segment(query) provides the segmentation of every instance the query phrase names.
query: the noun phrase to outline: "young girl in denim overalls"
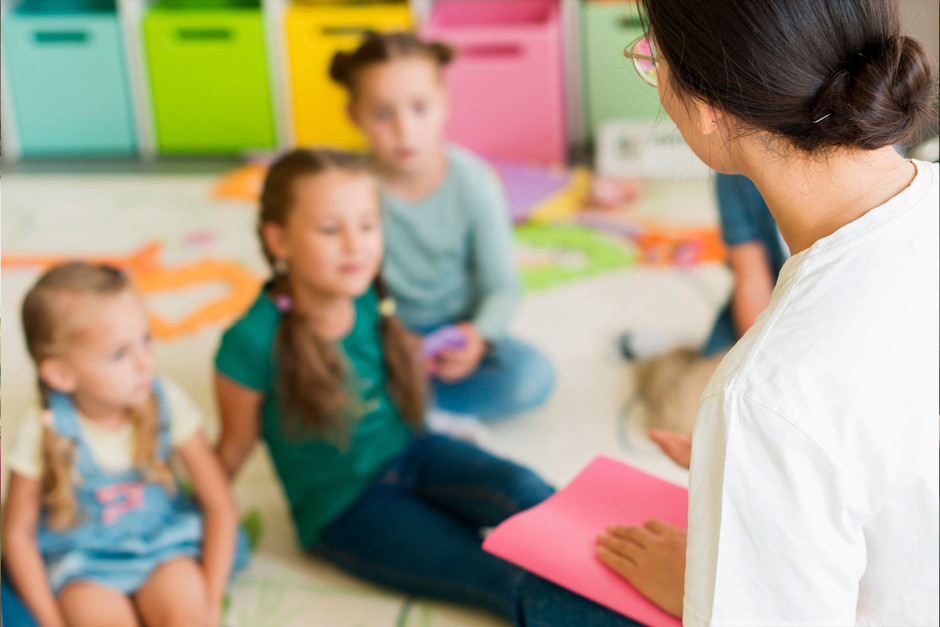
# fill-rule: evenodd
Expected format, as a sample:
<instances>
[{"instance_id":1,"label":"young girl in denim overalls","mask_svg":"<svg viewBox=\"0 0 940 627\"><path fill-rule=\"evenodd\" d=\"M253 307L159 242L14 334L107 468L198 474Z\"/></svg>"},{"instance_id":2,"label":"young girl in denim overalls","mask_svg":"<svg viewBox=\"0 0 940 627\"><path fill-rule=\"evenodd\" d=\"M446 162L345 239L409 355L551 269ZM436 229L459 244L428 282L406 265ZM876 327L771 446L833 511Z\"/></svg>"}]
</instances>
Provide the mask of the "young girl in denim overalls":
<instances>
[{"instance_id":1,"label":"young girl in denim overalls","mask_svg":"<svg viewBox=\"0 0 940 627\"><path fill-rule=\"evenodd\" d=\"M248 546L238 532L235 506L218 462L202 434L197 410L177 387L156 378L145 309L125 277L114 269L75 263L53 268L27 294L22 311L27 347L38 368L43 407L23 421L11 462L12 474L4 524L6 568L26 606L41 625L72 625L137 624L138 617L148 624L218 625L226 587L233 570L244 566ZM178 453L189 473L200 508L184 494L170 467L171 452Z\"/></svg>"}]
</instances>

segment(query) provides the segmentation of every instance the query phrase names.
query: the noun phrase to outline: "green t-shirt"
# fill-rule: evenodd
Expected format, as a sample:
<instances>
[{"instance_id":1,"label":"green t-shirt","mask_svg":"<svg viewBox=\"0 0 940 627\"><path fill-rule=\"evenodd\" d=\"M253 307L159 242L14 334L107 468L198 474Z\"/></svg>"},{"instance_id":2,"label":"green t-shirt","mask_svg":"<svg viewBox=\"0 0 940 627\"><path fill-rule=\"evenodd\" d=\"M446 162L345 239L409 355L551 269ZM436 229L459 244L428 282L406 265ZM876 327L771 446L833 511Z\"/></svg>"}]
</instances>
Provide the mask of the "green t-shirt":
<instances>
[{"instance_id":1,"label":"green t-shirt","mask_svg":"<svg viewBox=\"0 0 940 627\"><path fill-rule=\"evenodd\" d=\"M350 418L348 446L341 449L321 436L298 434L293 422L287 423L279 400L275 340L280 313L268 295L266 286L248 312L224 334L216 358L216 369L231 380L264 395L261 413L262 433L288 498L301 545L307 549L315 545L321 530L350 506L375 479L381 468L402 451L411 439L411 432L387 392L385 364L379 326L378 297L372 289L355 301L355 327L338 345L347 358L349 372L355 374L349 386L357 396L351 406L359 408L360 414Z\"/></svg>"}]
</instances>

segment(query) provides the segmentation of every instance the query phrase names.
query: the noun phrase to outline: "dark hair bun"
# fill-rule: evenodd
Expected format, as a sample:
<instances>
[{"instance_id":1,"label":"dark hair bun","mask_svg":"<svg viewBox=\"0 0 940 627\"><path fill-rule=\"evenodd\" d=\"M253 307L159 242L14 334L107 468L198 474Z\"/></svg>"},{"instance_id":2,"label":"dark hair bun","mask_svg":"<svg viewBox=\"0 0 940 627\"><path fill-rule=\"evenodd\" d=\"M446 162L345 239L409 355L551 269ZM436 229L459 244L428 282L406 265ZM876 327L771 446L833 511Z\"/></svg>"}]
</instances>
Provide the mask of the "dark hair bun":
<instances>
[{"instance_id":1,"label":"dark hair bun","mask_svg":"<svg viewBox=\"0 0 940 627\"><path fill-rule=\"evenodd\" d=\"M449 65L456 57L456 51L451 45L436 41L427 44L428 49L429 51L441 67Z\"/></svg>"},{"instance_id":2,"label":"dark hair bun","mask_svg":"<svg viewBox=\"0 0 940 627\"><path fill-rule=\"evenodd\" d=\"M921 121L931 113L935 98L929 58L922 45L911 37L893 37L880 46L872 46L854 55L822 85L811 109L811 117L815 127L811 137L823 145L851 145L864 149L874 149L908 140L916 131Z\"/></svg>"},{"instance_id":3,"label":"dark hair bun","mask_svg":"<svg viewBox=\"0 0 940 627\"><path fill-rule=\"evenodd\" d=\"M352 58L352 54L342 51L337 51L333 57L329 69L329 75L332 80L342 85L349 85L350 69Z\"/></svg>"}]
</instances>

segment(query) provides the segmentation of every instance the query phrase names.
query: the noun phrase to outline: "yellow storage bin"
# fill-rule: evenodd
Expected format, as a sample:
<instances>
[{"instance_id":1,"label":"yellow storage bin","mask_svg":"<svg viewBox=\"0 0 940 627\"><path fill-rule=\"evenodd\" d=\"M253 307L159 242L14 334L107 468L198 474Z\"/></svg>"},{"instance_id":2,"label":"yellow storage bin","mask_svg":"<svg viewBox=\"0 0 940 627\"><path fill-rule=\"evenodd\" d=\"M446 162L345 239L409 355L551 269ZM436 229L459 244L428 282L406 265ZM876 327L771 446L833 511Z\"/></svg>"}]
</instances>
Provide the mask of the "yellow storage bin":
<instances>
[{"instance_id":1,"label":"yellow storage bin","mask_svg":"<svg viewBox=\"0 0 940 627\"><path fill-rule=\"evenodd\" d=\"M348 119L345 109L347 102L345 91L331 81L328 71L334 53L339 50L351 50L358 46L366 31L399 31L412 29L412 17L407 3L381 4L348 4L328 5L308 3L294 3L288 10L286 17L286 34L295 138L297 145L307 146L328 144L335 147L354 150L364 148L364 140Z\"/></svg>"}]
</instances>

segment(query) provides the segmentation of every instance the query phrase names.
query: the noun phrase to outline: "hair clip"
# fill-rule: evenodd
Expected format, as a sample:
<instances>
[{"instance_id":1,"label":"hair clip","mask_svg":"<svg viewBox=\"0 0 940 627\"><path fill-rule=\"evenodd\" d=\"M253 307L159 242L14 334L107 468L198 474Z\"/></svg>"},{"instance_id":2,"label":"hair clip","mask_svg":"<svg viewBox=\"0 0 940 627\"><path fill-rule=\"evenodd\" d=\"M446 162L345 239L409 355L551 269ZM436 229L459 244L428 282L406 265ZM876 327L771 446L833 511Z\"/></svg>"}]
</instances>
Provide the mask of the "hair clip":
<instances>
[{"instance_id":1,"label":"hair clip","mask_svg":"<svg viewBox=\"0 0 940 627\"><path fill-rule=\"evenodd\" d=\"M396 304L393 298L389 297L385 297L379 302L378 309L380 313L384 317L390 317L395 315L396 311Z\"/></svg>"},{"instance_id":2,"label":"hair clip","mask_svg":"<svg viewBox=\"0 0 940 627\"><path fill-rule=\"evenodd\" d=\"M274 301L277 308L281 313L285 313L291 310L293 304L292 299L289 295L282 294L275 297Z\"/></svg>"},{"instance_id":3,"label":"hair clip","mask_svg":"<svg viewBox=\"0 0 940 627\"><path fill-rule=\"evenodd\" d=\"M812 121L812 124L817 124L822 121L829 117L830 117L831 113L832 112L830 112L816 120Z\"/></svg>"},{"instance_id":4,"label":"hair clip","mask_svg":"<svg viewBox=\"0 0 940 627\"><path fill-rule=\"evenodd\" d=\"M101 264L97 267L102 270L113 276L120 278L126 278L125 273L120 269L112 265L106 264Z\"/></svg>"}]
</instances>

